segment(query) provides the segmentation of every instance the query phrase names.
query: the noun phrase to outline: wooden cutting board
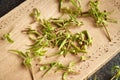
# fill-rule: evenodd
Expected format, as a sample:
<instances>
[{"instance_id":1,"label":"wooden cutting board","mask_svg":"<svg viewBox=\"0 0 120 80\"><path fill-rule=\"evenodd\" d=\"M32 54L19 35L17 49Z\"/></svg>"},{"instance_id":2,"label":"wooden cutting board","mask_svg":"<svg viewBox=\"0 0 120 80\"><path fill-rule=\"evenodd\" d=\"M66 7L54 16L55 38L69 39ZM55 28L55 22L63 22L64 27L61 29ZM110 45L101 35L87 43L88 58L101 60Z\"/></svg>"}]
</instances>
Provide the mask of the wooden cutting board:
<instances>
[{"instance_id":1,"label":"wooden cutting board","mask_svg":"<svg viewBox=\"0 0 120 80\"><path fill-rule=\"evenodd\" d=\"M12 39L14 39L15 43L11 44L6 41L0 40L0 80L31 80L31 78L29 72L22 64L22 59L17 56L9 52L8 51L8 50L13 49L25 50L27 46L25 46L31 43L28 38L26 34L21 33L21 30L23 30L29 26L32 21L31 17L28 15L32 12L33 8L37 8L40 9L41 13L41 17L47 19L51 17L57 17L60 15L58 11L58 4L57 0L27 0L4 16L0 18L0 37L4 34L9 32L10 30ZM85 18L79 19L84 22L84 25L83 26L78 28L75 28L71 31L75 32L78 32L82 30L88 30L88 31L91 35L93 38L93 45L88 49L88 53L83 55L91 56L89 57L91 58L87 60L79 63L74 67L75 71L79 71L80 73L81 74L74 75L70 75L68 76L68 80L86 80L87 78L88 77L101 67L113 57L120 51L120 0L100 0L100 9L102 10L106 9L105 10L112 12L110 16L112 18L118 21L118 23L117 24L111 23L108 26L110 34L111 34L112 40L113 41L109 42L105 35L104 29L102 28L96 28L94 24L94 21L90 18ZM55 73L51 70L44 78L40 78L43 73L35 70L34 72L36 79L37 80L61 80L61 76L62 72L59 72ZM58 58L54 57L50 58L43 58L45 59L41 62L46 63L52 61L58 61L62 62L66 64L71 61L79 59L79 58L81 54L77 56L68 55L64 58L62 56ZM87 10L87 4L89 0L81 0L83 10ZM55 51L51 49L49 49L49 54L51 51L51 53ZM34 65L33 68L35 67Z\"/></svg>"}]
</instances>

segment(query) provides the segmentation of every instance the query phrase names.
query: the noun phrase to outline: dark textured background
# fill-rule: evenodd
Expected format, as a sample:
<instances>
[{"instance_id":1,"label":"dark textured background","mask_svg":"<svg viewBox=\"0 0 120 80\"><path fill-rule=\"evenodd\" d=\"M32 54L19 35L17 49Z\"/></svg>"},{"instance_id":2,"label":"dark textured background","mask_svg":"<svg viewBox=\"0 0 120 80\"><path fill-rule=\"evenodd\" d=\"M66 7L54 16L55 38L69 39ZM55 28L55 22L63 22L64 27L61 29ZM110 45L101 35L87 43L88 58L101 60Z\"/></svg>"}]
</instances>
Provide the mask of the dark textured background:
<instances>
[{"instance_id":1,"label":"dark textured background","mask_svg":"<svg viewBox=\"0 0 120 80\"><path fill-rule=\"evenodd\" d=\"M117 55L105 65L93 75L91 76L89 80L94 80L92 79L96 74L98 79L99 80L110 80L111 76L112 76L111 71L112 66L116 65L120 65L120 53ZM14 8L24 1L26 0L0 0L0 17L1 17Z\"/></svg>"},{"instance_id":2,"label":"dark textured background","mask_svg":"<svg viewBox=\"0 0 120 80\"><path fill-rule=\"evenodd\" d=\"M110 80L110 79L112 76L111 72L111 68L116 65L120 65L120 53L118 53L115 57L111 58L113 59L111 60L106 64L99 70L93 75L91 76L89 80L93 80L94 76L96 75L98 79L96 80ZM119 80L120 80L120 79L119 78Z\"/></svg>"},{"instance_id":3,"label":"dark textured background","mask_svg":"<svg viewBox=\"0 0 120 80\"><path fill-rule=\"evenodd\" d=\"M8 12L12 9L17 6L24 1L26 0L0 0L0 17L7 13Z\"/></svg>"}]
</instances>

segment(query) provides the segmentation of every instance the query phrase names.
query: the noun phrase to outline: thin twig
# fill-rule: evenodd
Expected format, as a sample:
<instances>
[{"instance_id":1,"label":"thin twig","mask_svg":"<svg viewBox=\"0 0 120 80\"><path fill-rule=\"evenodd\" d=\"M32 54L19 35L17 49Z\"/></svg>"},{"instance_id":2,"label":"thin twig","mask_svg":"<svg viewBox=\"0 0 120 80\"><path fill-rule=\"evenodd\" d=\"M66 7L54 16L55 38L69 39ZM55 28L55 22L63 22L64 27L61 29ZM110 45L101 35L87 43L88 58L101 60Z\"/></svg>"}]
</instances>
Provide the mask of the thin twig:
<instances>
[{"instance_id":1,"label":"thin twig","mask_svg":"<svg viewBox=\"0 0 120 80\"><path fill-rule=\"evenodd\" d=\"M109 33L108 29L104 24L103 26L107 34L109 41L111 41L110 33Z\"/></svg>"},{"instance_id":2,"label":"thin twig","mask_svg":"<svg viewBox=\"0 0 120 80\"><path fill-rule=\"evenodd\" d=\"M32 67L30 67L29 70L32 80L36 80L35 79L33 72Z\"/></svg>"},{"instance_id":3,"label":"thin twig","mask_svg":"<svg viewBox=\"0 0 120 80\"><path fill-rule=\"evenodd\" d=\"M109 80L114 80L115 76L114 74L114 76Z\"/></svg>"}]
</instances>

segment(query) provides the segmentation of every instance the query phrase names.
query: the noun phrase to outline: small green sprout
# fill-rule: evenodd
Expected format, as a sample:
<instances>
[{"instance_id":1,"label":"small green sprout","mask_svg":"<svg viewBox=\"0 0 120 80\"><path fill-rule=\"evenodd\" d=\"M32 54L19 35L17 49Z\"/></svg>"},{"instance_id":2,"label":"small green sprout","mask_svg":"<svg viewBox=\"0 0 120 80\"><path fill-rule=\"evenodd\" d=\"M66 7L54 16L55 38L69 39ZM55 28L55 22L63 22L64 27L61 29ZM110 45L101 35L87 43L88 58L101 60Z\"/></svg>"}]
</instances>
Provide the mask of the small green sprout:
<instances>
[{"instance_id":1,"label":"small green sprout","mask_svg":"<svg viewBox=\"0 0 120 80\"><path fill-rule=\"evenodd\" d=\"M21 57L23 59L23 63L28 70L29 68L29 71L31 75L32 80L36 80L34 79L34 75L32 69L32 60L33 60L30 56L30 52L25 52L25 53L21 51L17 50L10 50L8 51L17 53L17 55Z\"/></svg>"},{"instance_id":2,"label":"small green sprout","mask_svg":"<svg viewBox=\"0 0 120 80\"><path fill-rule=\"evenodd\" d=\"M13 43L14 41L11 39L10 34L11 33L7 33L3 35L2 39L6 39L9 43Z\"/></svg>"},{"instance_id":3,"label":"small green sprout","mask_svg":"<svg viewBox=\"0 0 120 80\"><path fill-rule=\"evenodd\" d=\"M90 16L91 16L95 19L97 27L104 27L108 37L109 41L111 41L110 33L109 32L106 26L108 25L109 20L112 20L108 18L109 13L105 11L103 12L102 12L98 9L98 5L99 1L97 0L98 1L93 1L91 0L89 4L90 4L90 7L89 12Z\"/></svg>"},{"instance_id":4,"label":"small green sprout","mask_svg":"<svg viewBox=\"0 0 120 80\"><path fill-rule=\"evenodd\" d=\"M44 77L53 67L56 68L56 71L54 72L61 71L59 70L63 71L62 80L66 80L67 75L70 74L77 74L77 72L76 72L71 68L76 64L74 62L70 62L68 66L66 66L62 64L59 62L54 62L49 64L47 65L48 66L44 65L40 67L42 71L43 70L46 70L44 74L41 76ZM45 69L48 68L47 70Z\"/></svg>"},{"instance_id":5,"label":"small green sprout","mask_svg":"<svg viewBox=\"0 0 120 80\"><path fill-rule=\"evenodd\" d=\"M49 64L48 63L49 67L42 76L43 77L54 67L57 65L57 62L54 62Z\"/></svg>"},{"instance_id":6,"label":"small green sprout","mask_svg":"<svg viewBox=\"0 0 120 80\"><path fill-rule=\"evenodd\" d=\"M119 80L120 78L120 66L113 66L112 69L113 77L109 80Z\"/></svg>"},{"instance_id":7,"label":"small green sprout","mask_svg":"<svg viewBox=\"0 0 120 80\"><path fill-rule=\"evenodd\" d=\"M68 2L70 2L72 6L72 8L68 6L69 7L63 7L63 4L66 2L68 1L62 0L59 0L59 11L63 13L71 14L77 16L81 15L82 10L80 2L80 0L69 0Z\"/></svg>"},{"instance_id":8,"label":"small green sprout","mask_svg":"<svg viewBox=\"0 0 120 80\"><path fill-rule=\"evenodd\" d=\"M40 12L36 7L34 10L33 8L33 12L29 15L33 17L35 21L41 21L40 16Z\"/></svg>"}]
</instances>

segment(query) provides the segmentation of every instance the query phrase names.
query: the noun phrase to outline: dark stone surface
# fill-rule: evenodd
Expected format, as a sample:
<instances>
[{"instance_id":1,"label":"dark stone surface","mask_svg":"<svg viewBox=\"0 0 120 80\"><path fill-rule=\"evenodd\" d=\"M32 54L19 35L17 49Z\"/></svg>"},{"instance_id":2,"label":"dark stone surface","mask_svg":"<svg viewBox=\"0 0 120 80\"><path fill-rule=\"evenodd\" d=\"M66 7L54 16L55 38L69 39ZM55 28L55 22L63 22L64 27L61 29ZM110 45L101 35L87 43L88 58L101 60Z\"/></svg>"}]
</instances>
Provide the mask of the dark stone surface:
<instances>
[{"instance_id":1,"label":"dark stone surface","mask_svg":"<svg viewBox=\"0 0 120 80\"><path fill-rule=\"evenodd\" d=\"M110 79L112 76L111 72L111 68L116 65L119 65L120 67L120 53L118 53L115 57L106 64L99 70L93 75L89 78L89 80L93 80L93 79L95 76L96 75L98 79L99 80L110 80Z\"/></svg>"},{"instance_id":2,"label":"dark stone surface","mask_svg":"<svg viewBox=\"0 0 120 80\"><path fill-rule=\"evenodd\" d=\"M7 13L8 12L12 9L14 8L24 1L26 0L0 0L0 17Z\"/></svg>"},{"instance_id":3,"label":"dark stone surface","mask_svg":"<svg viewBox=\"0 0 120 80\"><path fill-rule=\"evenodd\" d=\"M91 76L89 80L94 80L92 79L96 74L98 78L98 80L109 80L112 75L111 74L111 70L112 66L119 65L120 65L120 53L117 55L110 61L99 70L93 75ZM24 1L26 0L0 0L0 17L1 17L11 10L12 9L17 6Z\"/></svg>"}]
</instances>

